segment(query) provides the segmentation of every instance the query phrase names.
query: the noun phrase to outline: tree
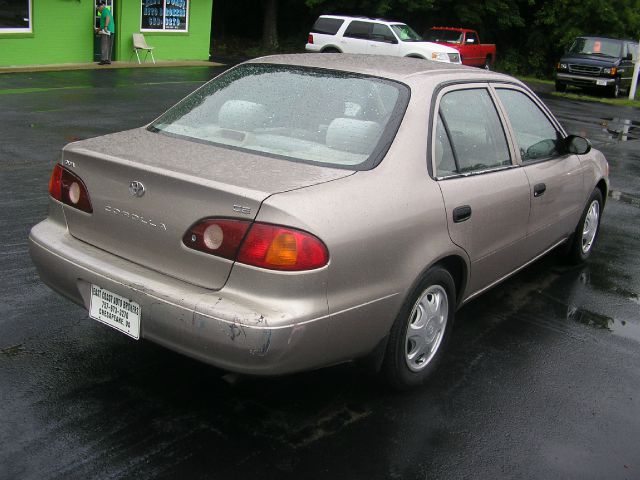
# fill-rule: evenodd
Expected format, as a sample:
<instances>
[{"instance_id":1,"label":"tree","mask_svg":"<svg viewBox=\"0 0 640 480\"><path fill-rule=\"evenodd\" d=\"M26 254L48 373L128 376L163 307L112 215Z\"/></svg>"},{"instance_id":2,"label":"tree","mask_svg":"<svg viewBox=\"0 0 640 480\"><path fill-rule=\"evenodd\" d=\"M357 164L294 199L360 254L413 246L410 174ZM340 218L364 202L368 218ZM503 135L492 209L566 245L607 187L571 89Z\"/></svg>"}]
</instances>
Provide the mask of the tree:
<instances>
[{"instance_id":1,"label":"tree","mask_svg":"<svg viewBox=\"0 0 640 480\"><path fill-rule=\"evenodd\" d=\"M341 0L305 0L306 5L313 10L334 13L338 12L346 14L351 14L375 16L381 17L392 14L395 19L401 18L405 13L430 10L436 0Z\"/></svg>"},{"instance_id":2,"label":"tree","mask_svg":"<svg viewBox=\"0 0 640 480\"><path fill-rule=\"evenodd\" d=\"M278 0L264 0L263 34L262 43L264 49L277 49L278 47L277 18Z\"/></svg>"}]
</instances>

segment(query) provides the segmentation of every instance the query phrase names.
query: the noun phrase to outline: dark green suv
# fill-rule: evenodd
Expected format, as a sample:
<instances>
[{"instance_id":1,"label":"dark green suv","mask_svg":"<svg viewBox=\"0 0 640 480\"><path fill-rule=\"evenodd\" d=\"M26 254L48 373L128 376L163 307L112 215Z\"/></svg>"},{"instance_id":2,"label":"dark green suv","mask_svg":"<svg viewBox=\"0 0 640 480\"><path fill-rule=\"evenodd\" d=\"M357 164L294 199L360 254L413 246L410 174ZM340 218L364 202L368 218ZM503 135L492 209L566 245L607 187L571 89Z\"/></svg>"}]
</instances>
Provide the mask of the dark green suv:
<instances>
[{"instance_id":1,"label":"dark green suv","mask_svg":"<svg viewBox=\"0 0 640 480\"><path fill-rule=\"evenodd\" d=\"M631 40L624 40L601 37L584 36L576 38L571 46L556 65L556 90L564 93L569 85L582 88L595 88L604 90L614 97L618 97L621 90L628 90L631 84L634 66L638 53L638 43Z\"/></svg>"}]
</instances>

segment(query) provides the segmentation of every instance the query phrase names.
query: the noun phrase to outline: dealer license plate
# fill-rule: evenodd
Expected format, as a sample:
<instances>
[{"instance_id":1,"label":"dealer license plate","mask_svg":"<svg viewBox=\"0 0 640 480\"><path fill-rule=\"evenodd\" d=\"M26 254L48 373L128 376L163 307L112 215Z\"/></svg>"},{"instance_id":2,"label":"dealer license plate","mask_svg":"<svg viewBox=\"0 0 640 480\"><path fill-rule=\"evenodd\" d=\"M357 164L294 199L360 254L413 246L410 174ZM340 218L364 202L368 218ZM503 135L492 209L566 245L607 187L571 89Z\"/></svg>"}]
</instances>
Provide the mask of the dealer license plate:
<instances>
[{"instance_id":1,"label":"dealer license plate","mask_svg":"<svg viewBox=\"0 0 640 480\"><path fill-rule=\"evenodd\" d=\"M605 80L597 80L596 83L597 86L605 86L607 85L607 81Z\"/></svg>"},{"instance_id":2,"label":"dealer license plate","mask_svg":"<svg viewBox=\"0 0 640 480\"><path fill-rule=\"evenodd\" d=\"M111 327L135 339L139 339L140 333L140 329L141 309L139 304L133 301L95 285L91 285L91 292L89 313L90 317Z\"/></svg>"}]
</instances>

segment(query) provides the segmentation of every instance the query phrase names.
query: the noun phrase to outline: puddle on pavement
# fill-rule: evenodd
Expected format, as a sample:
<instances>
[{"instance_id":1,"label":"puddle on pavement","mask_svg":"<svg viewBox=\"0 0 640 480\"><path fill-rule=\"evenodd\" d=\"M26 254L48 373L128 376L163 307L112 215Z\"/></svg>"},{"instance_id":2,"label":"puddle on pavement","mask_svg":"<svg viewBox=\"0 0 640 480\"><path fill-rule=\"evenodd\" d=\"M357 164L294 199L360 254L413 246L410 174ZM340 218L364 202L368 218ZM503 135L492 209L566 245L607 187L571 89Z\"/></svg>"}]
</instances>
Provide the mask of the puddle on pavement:
<instances>
[{"instance_id":1,"label":"puddle on pavement","mask_svg":"<svg viewBox=\"0 0 640 480\"><path fill-rule=\"evenodd\" d=\"M639 197L618 191L612 190L609 193L609 195L612 199L635 206L636 207L640 207L640 197Z\"/></svg>"},{"instance_id":2,"label":"puddle on pavement","mask_svg":"<svg viewBox=\"0 0 640 480\"><path fill-rule=\"evenodd\" d=\"M640 136L640 122L628 119L614 118L600 118L600 124L609 135L610 140L625 141L637 140Z\"/></svg>"},{"instance_id":3,"label":"puddle on pavement","mask_svg":"<svg viewBox=\"0 0 640 480\"><path fill-rule=\"evenodd\" d=\"M572 305L567 306L567 319L586 325L590 327L609 331L618 336L634 340L640 342L640 323L619 320L585 310ZM640 303L636 295L636 299L630 299Z\"/></svg>"}]
</instances>

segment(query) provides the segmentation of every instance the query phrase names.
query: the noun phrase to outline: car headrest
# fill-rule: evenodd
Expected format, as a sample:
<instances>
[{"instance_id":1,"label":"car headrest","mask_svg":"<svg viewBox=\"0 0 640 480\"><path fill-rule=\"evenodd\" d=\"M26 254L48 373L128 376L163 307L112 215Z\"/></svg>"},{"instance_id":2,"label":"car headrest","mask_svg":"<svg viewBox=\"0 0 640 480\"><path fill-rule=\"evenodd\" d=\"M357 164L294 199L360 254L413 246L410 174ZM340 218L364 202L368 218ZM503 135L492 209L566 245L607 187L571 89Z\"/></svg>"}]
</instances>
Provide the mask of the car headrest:
<instances>
[{"instance_id":1,"label":"car headrest","mask_svg":"<svg viewBox=\"0 0 640 480\"><path fill-rule=\"evenodd\" d=\"M220 109L218 115L218 123L221 128L231 129L235 130L252 131L258 128L266 126L268 118L267 111L264 105L248 101L238 100L229 100L224 103Z\"/></svg>"},{"instance_id":2,"label":"car headrest","mask_svg":"<svg viewBox=\"0 0 640 480\"><path fill-rule=\"evenodd\" d=\"M326 137L326 143L328 147L335 149L353 153L364 154L371 154L379 140L382 130L381 126L377 122L345 118L336 118L330 124L327 130Z\"/></svg>"}]
</instances>

